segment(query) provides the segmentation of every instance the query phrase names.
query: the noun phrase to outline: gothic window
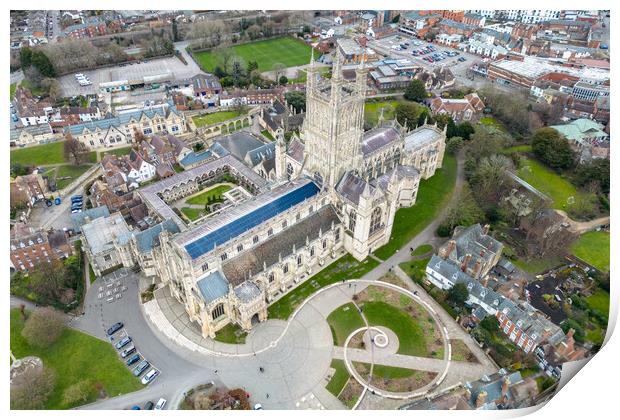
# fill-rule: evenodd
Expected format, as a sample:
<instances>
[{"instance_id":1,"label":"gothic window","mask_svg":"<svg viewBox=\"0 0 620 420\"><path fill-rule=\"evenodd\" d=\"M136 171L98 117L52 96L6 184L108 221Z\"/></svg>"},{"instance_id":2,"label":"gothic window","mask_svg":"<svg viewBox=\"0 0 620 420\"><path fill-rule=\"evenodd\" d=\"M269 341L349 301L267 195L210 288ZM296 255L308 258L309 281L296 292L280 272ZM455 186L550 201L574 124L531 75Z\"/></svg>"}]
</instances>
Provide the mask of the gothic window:
<instances>
[{"instance_id":1,"label":"gothic window","mask_svg":"<svg viewBox=\"0 0 620 420\"><path fill-rule=\"evenodd\" d=\"M353 232L355 231L356 221L356 215L355 211L351 210L351 211L349 214L349 229L352 233Z\"/></svg>"},{"instance_id":2,"label":"gothic window","mask_svg":"<svg viewBox=\"0 0 620 420\"><path fill-rule=\"evenodd\" d=\"M273 234L273 228L269 228L267 233L269 237L270 236Z\"/></svg>"},{"instance_id":3,"label":"gothic window","mask_svg":"<svg viewBox=\"0 0 620 420\"><path fill-rule=\"evenodd\" d=\"M293 172L293 167L291 163L288 163L286 168L286 172L289 178L292 176Z\"/></svg>"},{"instance_id":4,"label":"gothic window","mask_svg":"<svg viewBox=\"0 0 620 420\"><path fill-rule=\"evenodd\" d=\"M225 261L227 258L227 253L222 253L220 257L222 261Z\"/></svg>"},{"instance_id":5,"label":"gothic window","mask_svg":"<svg viewBox=\"0 0 620 420\"><path fill-rule=\"evenodd\" d=\"M338 242L340 238L340 230L338 227L335 231L335 241Z\"/></svg>"},{"instance_id":6,"label":"gothic window","mask_svg":"<svg viewBox=\"0 0 620 420\"><path fill-rule=\"evenodd\" d=\"M296 216L296 221L299 221L301 218L301 214L297 213Z\"/></svg>"},{"instance_id":7,"label":"gothic window","mask_svg":"<svg viewBox=\"0 0 620 420\"><path fill-rule=\"evenodd\" d=\"M327 240L323 240L322 245L323 249L326 249L327 247Z\"/></svg>"},{"instance_id":8,"label":"gothic window","mask_svg":"<svg viewBox=\"0 0 620 420\"><path fill-rule=\"evenodd\" d=\"M288 271L288 264L284 264L283 269L283 273L285 273L285 275Z\"/></svg>"},{"instance_id":9,"label":"gothic window","mask_svg":"<svg viewBox=\"0 0 620 420\"><path fill-rule=\"evenodd\" d=\"M282 229L285 229L287 226L287 222L285 219L282 223Z\"/></svg>"},{"instance_id":10,"label":"gothic window","mask_svg":"<svg viewBox=\"0 0 620 420\"><path fill-rule=\"evenodd\" d=\"M309 209L308 213L310 214L314 211L314 207L312 206L310 206Z\"/></svg>"},{"instance_id":11,"label":"gothic window","mask_svg":"<svg viewBox=\"0 0 620 420\"><path fill-rule=\"evenodd\" d=\"M237 251L240 252L243 250L243 245L241 244L240 243L237 247Z\"/></svg>"},{"instance_id":12,"label":"gothic window","mask_svg":"<svg viewBox=\"0 0 620 420\"><path fill-rule=\"evenodd\" d=\"M208 268L208 263L206 263L202 265L202 270L203 272L207 271L209 267Z\"/></svg>"},{"instance_id":13,"label":"gothic window","mask_svg":"<svg viewBox=\"0 0 620 420\"><path fill-rule=\"evenodd\" d=\"M313 257L314 255L314 247L311 247L310 252L310 256Z\"/></svg>"},{"instance_id":14,"label":"gothic window","mask_svg":"<svg viewBox=\"0 0 620 420\"><path fill-rule=\"evenodd\" d=\"M224 305L221 303L215 307L211 313L212 319L215 320L219 318L224 315L225 311L224 310Z\"/></svg>"},{"instance_id":15,"label":"gothic window","mask_svg":"<svg viewBox=\"0 0 620 420\"><path fill-rule=\"evenodd\" d=\"M255 235L253 238L253 242L254 244L258 243L259 239L258 235Z\"/></svg>"},{"instance_id":16,"label":"gothic window","mask_svg":"<svg viewBox=\"0 0 620 420\"><path fill-rule=\"evenodd\" d=\"M322 175L318 172L315 172L314 177L315 181L319 187L320 188L322 187L323 183L323 179Z\"/></svg>"},{"instance_id":17,"label":"gothic window","mask_svg":"<svg viewBox=\"0 0 620 420\"><path fill-rule=\"evenodd\" d=\"M381 226L381 209L378 207L373 210L371 217L369 235L371 235L378 230Z\"/></svg>"},{"instance_id":18,"label":"gothic window","mask_svg":"<svg viewBox=\"0 0 620 420\"><path fill-rule=\"evenodd\" d=\"M300 266L302 265L302 257L300 254L297 258L297 265Z\"/></svg>"},{"instance_id":19,"label":"gothic window","mask_svg":"<svg viewBox=\"0 0 620 420\"><path fill-rule=\"evenodd\" d=\"M275 279L274 273L272 272L270 273L269 274L268 279L269 283L272 283Z\"/></svg>"}]
</instances>

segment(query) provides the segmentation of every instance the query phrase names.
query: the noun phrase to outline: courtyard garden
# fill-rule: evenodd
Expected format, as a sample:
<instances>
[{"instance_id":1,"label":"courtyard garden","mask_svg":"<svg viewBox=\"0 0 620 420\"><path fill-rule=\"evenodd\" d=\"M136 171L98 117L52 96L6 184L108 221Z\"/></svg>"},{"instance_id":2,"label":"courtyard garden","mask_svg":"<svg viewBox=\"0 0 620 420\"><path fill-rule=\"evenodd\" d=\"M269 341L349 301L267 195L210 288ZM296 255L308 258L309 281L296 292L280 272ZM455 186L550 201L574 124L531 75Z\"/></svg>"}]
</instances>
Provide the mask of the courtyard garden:
<instances>
[{"instance_id":1,"label":"courtyard garden","mask_svg":"<svg viewBox=\"0 0 620 420\"><path fill-rule=\"evenodd\" d=\"M202 208L182 207L180 210L183 214L185 216L191 221L194 221L199 219L205 215L206 215L206 211Z\"/></svg>"},{"instance_id":2,"label":"courtyard garden","mask_svg":"<svg viewBox=\"0 0 620 420\"><path fill-rule=\"evenodd\" d=\"M224 199L223 194L228 191L235 186L231 184L220 184L215 186L197 194L192 196L185 200L186 204L200 205L211 204L217 202L222 202Z\"/></svg>"},{"instance_id":3,"label":"courtyard garden","mask_svg":"<svg viewBox=\"0 0 620 420\"><path fill-rule=\"evenodd\" d=\"M443 163L443 167L437 170L434 176L426 180L420 181L416 204L410 207L399 209L396 213L391 237L389 243L376 250L373 254L384 261L429 225L437 216L440 211L448 204L455 186L457 169L456 157L446 154Z\"/></svg>"},{"instance_id":4,"label":"courtyard garden","mask_svg":"<svg viewBox=\"0 0 620 420\"><path fill-rule=\"evenodd\" d=\"M36 356L42 359L44 365L52 370L55 375L55 387L50 397L45 404L45 409L68 409L76 405L66 404L64 396L66 389L78 383L86 383L88 387L88 395L85 402L89 403L98 399L102 394L109 397L136 391L142 388L140 382L124 365L110 344L97 338L70 328L65 328L58 340L46 348L40 348L29 345L21 333L24 326L22 315L17 308L10 311L10 348L16 358L22 358L26 356Z\"/></svg>"},{"instance_id":5,"label":"courtyard garden","mask_svg":"<svg viewBox=\"0 0 620 420\"><path fill-rule=\"evenodd\" d=\"M55 142L41 145L12 149L10 152L10 161L11 165L18 163L25 166L35 166L54 165L66 163L64 152L64 141ZM87 162L92 163L97 163L96 152L90 152L88 155Z\"/></svg>"},{"instance_id":6,"label":"courtyard garden","mask_svg":"<svg viewBox=\"0 0 620 420\"><path fill-rule=\"evenodd\" d=\"M236 45L229 47L233 52L234 56L239 57L246 64L251 61L256 61L258 65L258 70L262 72L272 71L276 63L280 63L287 67L292 67L304 65L310 63L311 53L311 47L302 41L291 37L282 37L278 38ZM217 51L209 51L197 52L193 54L198 63L203 70L212 74L216 66L220 65L220 62ZM319 59L319 54L315 54L315 60Z\"/></svg>"},{"instance_id":7,"label":"courtyard garden","mask_svg":"<svg viewBox=\"0 0 620 420\"><path fill-rule=\"evenodd\" d=\"M348 303L343 305L335 310L327 317L327 321L330 327L334 341L334 345L339 346L343 346L350 333L355 330L365 326L365 324L358 311L358 310L353 303Z\"/></svg>"},{"instance_id":8,"label":"courtyard garden","mask_svg":"<svg viewBox=\"0 0 620 420\"><path fill-rule=\"evenodd\" d=\"M380 365L374 364L372 372L372 377L369 383L374 387L391 392L410 392L431 382L437 375L435 372L422 371L405 368ZM353 362L353 366L362 377L367 380L370 372L370 363Z\"/></svg>"},{"instance_id":9,"label":"courtyard garden","mask_svg":"<svg viewBox=\"0 0 620 420\"><path fill-rule=\"evenodd\" d=\"M244 114L246 112L242 110L232 110L228 111L221 111L213 113L209 113L204 115L196 116L192 117L192 120L197 127L201 127L213 124L222 122L236 118Z\"/></svg>"},{"instance_id":10,"label":"courtyard garden","mask_svg":"<svg viewBox=\"0 0 620 420\"><path fill-rule=\"evenodd\" d=\"M603 272L608 272L610 264L610 233L603 231L594 231L590 232L586 232L572 245L571 250L574 255Z\"/></svg>"},{"instance_id":11,"label":"courtyard garden","mask_svg":"<svg viewBox=\"0 0 620 420\"><path fill-rule=\"evenodd\" d=\"M247 333L242 330L238 325L233 325L231 322L217 332L215 337L215 341L219 341L224 343L233 344L244 344L246 339Z\"/></svg>"}]
</instances>

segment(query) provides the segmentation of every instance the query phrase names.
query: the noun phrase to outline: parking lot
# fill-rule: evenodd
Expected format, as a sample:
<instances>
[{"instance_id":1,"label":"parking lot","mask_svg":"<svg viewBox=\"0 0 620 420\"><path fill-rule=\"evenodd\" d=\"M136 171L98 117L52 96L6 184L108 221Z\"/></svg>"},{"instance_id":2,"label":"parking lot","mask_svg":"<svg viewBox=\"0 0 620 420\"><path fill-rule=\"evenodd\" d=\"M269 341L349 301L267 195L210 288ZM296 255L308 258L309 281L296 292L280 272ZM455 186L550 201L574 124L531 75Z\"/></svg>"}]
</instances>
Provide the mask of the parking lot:
<instances>
[{"instance_id":1,"label":"parking lot","mask_svg":"<svg viewBox=\"0 0 620 420\"><path fill-rule=\"evenodd\" d=\"M98 93L100 83L122 80L126 80L141 79L147 76L152 76L170 73L172 79L181 79L191 77L195 75L201 71L193 60L188 60L188 65L183 64L177 57L168 57L164 58L151 59L147 61L135 62L100 69L79 71L92 82L92 85L86 86L80 86L73 73L58 78L62 91L63 96L74 96Z\"/></svg>"}]
</instances>

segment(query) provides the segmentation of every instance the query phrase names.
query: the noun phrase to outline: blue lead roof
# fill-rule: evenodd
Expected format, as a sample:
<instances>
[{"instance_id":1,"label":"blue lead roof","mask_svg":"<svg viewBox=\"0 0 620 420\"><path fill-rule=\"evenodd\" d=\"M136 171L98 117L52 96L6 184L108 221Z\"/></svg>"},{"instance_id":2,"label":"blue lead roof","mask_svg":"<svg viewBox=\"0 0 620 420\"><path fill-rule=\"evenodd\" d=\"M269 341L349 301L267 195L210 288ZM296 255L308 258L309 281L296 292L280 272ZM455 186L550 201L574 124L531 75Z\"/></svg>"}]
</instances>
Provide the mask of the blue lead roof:
<instances>
[{"instance_id":1,"label":"blue lead roof","mask_svg":"<svg viewBox=\"0 0 620 420\"><path fill-rule=\"evenodd\" d=\"M220 245L236 237L268 220L311 197L315 195L320 191L317 185L312 182L308 182L278 197L274 200L253 210L250 212L237 218L194 241L185 245L186 250L192 259L196 259L212 250L218 245Z\"/></svg>"}]
</instances>

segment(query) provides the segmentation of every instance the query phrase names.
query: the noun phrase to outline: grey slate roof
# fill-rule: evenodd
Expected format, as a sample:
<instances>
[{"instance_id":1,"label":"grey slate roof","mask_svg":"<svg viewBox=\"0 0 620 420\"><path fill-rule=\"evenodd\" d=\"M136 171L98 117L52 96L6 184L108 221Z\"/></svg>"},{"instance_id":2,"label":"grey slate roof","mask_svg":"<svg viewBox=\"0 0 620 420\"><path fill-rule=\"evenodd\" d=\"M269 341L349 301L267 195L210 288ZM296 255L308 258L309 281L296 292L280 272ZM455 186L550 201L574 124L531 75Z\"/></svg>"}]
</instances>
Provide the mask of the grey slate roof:
<instances>
[{"instance_id":1,"label":"grey slate roof","mask_svg":"<svg viewBox=\"0 0 620 420\"><path fill-rule=\"evenodd\" d=\"M300 249L306 245L306 239L311 241L319 237L319 231L326 232L331 229L333 222L336 226L341 223L331 204L323 207L299 222L294 224L256 246L245 251L241 255L225 261L222 266L222 271L231 284L238 285L244 282L247 278L263 271L265 266L268 268L277 263L280 257L284 258L293 253L293 247Z\"/></svg>"},{"instance_id":2,"label":"grey slate roof","mask_svg":"<svg viewBox=\"0 0 620 420\"><path fill-rule=\"evenodd\" d=\"M400 139L400 134L399 130L393 127L379 127L365 132L361 144L361 149L364 156L367 156Z\"/></svg>"},{"instance_id":3,"label":"grey slate roof","mask_svg":"<svg viewBox=\"0 0 620 420\"><path fill-rule=\"evenodd\" d=\"M104 205L90 209L85 210L79 213L71 214L71 218L73 223L75 232L81 232L81 227L88 222L101 217L108 217L110 214L108 207Z\"/></svg>"},{"instance_id":4,"label":"grey slate roof","mask_svg":"<svg viewBox=\"0 0 620 420\"><path fill-rule=\"evenodd\" d=\"M179 233L180 230L176 224L170 219L167 220L138 233L135 236L137 247L140 252L147 252L151 251L153 247L158 246L159 242L159 236L161 232L166 231L173 233Z\"/></svg>"},{"instance_id":5,"label":"grey slate roof","mask_svg":"<svg viewBox=\"0 0 620 420\"><path fill-rule=\"evenodd\" d=\"M351 172L346 172L340 180L336 186L336 191L345 198L353 203L357 204L359 203L359 199L367 185L371 194L375 189L375 187L371 185L353 173Z\"/></svg>"},{"instance_id":6,"label":"grey slate roof","mask_svg":"<svg viewBox=\"0 0 620 420\"><path fill-rule=\"evenodd\" d=\"M267 159L271 159L275 158L275 142L270 142L248 152L245 160L250 162L251 166L253 167L259 164L263 161Z\"/></svg>"},{"instance_id":7,"label":"grey slate roof","mask_svg":"<svg viewBox=\"0 0 620 420\"><path fill-rule=\"evenodd\" d=\"M481 379L474 382L469 382L465 384L465 388L469 389L471 393L470 404L472 407L476 407L476 400L481 392L486 392L486 402L487 406L482 407L486 409L495 409L497 405L493 402L502 398L502 384L505 379L509 381L511 385L517 384L523 380L520 372L505 373L503 370L490 376L485 376ZM509 401L514 400L509 386L506 396Z\"/></svg>"},{"instance_id":8,"label":"grey slate roof","mask_svg":"<svg viewBox=\"0 0 620 420\"><path fill-rule=\"evenodd\" d=\"M304 143L302 143L300 139L294 138L290 143L287 152L288 155L298 163L303 163L303 158L305 147Z\"/></svg>"},{"instance_id":9,"label":"grey slate roof","mask_svg":"<svg viewBox=\"0 0 620 420\"><path fill-rule=\"evenodd\" d=\"M185 156L179 163L183 166L187 166L195 164L203 161L207 161L213 157L213 154L208 150L202 152L196 153L197 152L192 152Z\"/></svg>"},{"instance_id":10,"label":"grey slate roof","mask_svg":"<svg viewBox=\"0 0 620 420\"><path fill-rule=\"evenodd\" d=\"M231 134L219 139L216 143L217 143L238 159L243 161L247 153L264 145L259 139L247 132L243 131L239 131Z\"/></svg>"},{"instance_id":11,"label":"grey slate roof","mask_svg":"<svg viewBox=\"0 0 620 420\"><path fill-rule=\"evenodd\" d=\"M255 298L260 295L260 290L257 285L253 282L249 281L245 281L234 289L235 294L243 303L249 302Z\"/></svg>"},{"instance_id":12,"label":"grey slate roof","mask_svg":"<svg viewBox=\"0 0 620 420\"><path fill-rule=\"evenodd\" d=\"M216 271L197 281L197 285L204 299L207 304L226 295L229 290L229 284L225 277L218 271Z\"/></svg>"}]
</instances>

